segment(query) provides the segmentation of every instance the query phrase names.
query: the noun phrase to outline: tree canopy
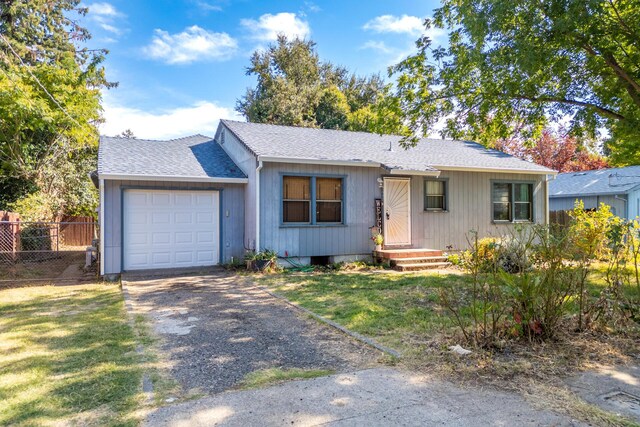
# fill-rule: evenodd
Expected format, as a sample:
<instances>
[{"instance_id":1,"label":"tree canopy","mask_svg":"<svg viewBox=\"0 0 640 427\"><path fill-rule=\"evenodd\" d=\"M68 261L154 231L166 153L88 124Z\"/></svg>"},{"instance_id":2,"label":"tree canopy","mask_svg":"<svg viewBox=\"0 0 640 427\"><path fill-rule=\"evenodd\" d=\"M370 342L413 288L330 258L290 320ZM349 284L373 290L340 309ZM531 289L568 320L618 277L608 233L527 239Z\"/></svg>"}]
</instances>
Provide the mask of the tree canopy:
<instances>
[{"instance_id":1,"label":"tree canopy","mask_svg":"<svg viewBox=\"0 0 640 427\"><path fill-rule=\"evenodd\" d=\"M395 99L389 96L390 86L378 75L362 77L351 73L345 68L320 60L313 41L295 39L289 40L281 34L275 44L270 45L266 50L259 50L253 53L246 73L257 77L256 88L248 88L244 96L237 101L236 108L250 122L334 129L367 131L383 133L398 133L407 132L395 110Z\"/></svg>"},{"instance_id":2,"label":"tree canopy","mask_svg":"<svg viewBox=\"0 0 640 427\"><path fill-rule=\"evenodd\" d=\"M100 64L104 58L105 51L93 51L81 46L90 36L87 30L78 25L78 18L87 14L87 9L79 7L80 0L61 0L53 2L46 0L10 0L0 3L0 178L3 186L11 184L11 188L29 189L28 194L39 200L51 200L51 207L56 206L57 214L72 206L78 198L68 186L60 183L69 183L80 177L87 182L86 173L95 161L95 151L98 141L98 133L95 125L101 120L100 88L113 86L106 81L103 68ZM16 193L12 200L2 200L7 203L25 195L23 191Z\"/></svg>"},{"instance_id":3,"label":"tree canopy","mask_svg":"<svg viewBox=\"0 0 640 427\"><path fill-rule=\"evenodd\" d=\"M449 46L441 47L425 36L417 41L418 52L392 68L398 83L397 93L401 112L413 132L420 134L431 133L438 124L444 122L443 136L458 138L472 138L489 145L502 139L517 138L532 144L549 124L568 122L568 129L573 136L590 139L610 137L609 146L613 159L619 163L640 163L640 0L522 0L515 3L511 0L443 0L442 6L436 10L433 18L425 21L426 28L439 27L449 30Z\"/></svg>"},{"instance_id":4,"label":"tree canopy","mask_svg":"<svg viewBox=\"0 0 640 427\"><path fill-rule=\"evenodd\" d=\"M545 129L533 145L526 145L520 140L516 138L500 141L495 144L495 148L508 154L545 166L562 173L567 172L602 169L609 167L608 161L593 150L579 143L575 137L560 134L549 129Z\"/></svg>"}]
</instances>

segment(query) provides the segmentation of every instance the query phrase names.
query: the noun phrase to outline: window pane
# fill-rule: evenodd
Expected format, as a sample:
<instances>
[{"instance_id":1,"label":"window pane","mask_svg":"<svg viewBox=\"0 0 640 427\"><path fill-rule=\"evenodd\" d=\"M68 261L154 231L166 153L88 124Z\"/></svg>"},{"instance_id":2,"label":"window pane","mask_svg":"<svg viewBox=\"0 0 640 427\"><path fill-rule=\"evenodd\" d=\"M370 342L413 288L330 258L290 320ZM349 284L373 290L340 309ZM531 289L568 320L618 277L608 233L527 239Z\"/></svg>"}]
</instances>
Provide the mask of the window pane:
<instances>
[{"instance_id":1,"label":"window pane","mask_svg":"<svg viewBox=\"0 0 640 427\"><path fill-rule=\"evenodd\" d=\"M515 202L532 202L532 186L529 184L515 184Z\"/></svg>"},{"instance_id":2,"label":"window pane","mask_svg":"<svg viewBox=\"0 0 640 427\"><path fill-rule=\"evenodd\" d=\"M514 207L515 209L515 220L532 221L531 212L531 203L516 202Z\"/></svg>"},{"instance_id":3,"label":"window pane","mask_svg":"<svg viewBox=\"0 0 640 427\"><path fill-rule=\"evenodd\" d=\"M316 202L316 222L320 223L325 222L339 223L342 222L342 204L339 202Z\"/></svg>"},{"instance_id":4,"label":"window pane","mask_svg":"<svg viewBox=\"0 0 640 427\"><path fill-rule=\"evenodd\" d=\"M444 184L446 184L442 181L432 181L428 180L427 182L426 180L426 187L427 195L444 195Z\"/></svg>"},{"instance_id":5,"label":"window pane","mask_svg":"<svg viewBox=\"0 0 640 427\"><path fill-rule=\"evenodd\" d=\"M288 222L305 223L310 222L310 203L306 201L283 201L283 222Z\"/></svg>"},{"instance_id":6,"label":"window pane","mask_svg":"<svg viewBox=\"0 0 640 427\"><path fill-rule=\"evenodd\" d=\"M426 199L426 208L429 209L444 209L444 196L427 196Z\"/></svg>"},{"instance_id":7,"label":"window pane","mask_svg":"<svg viewBox=\"0 0 640 427\"><path fill-rule=\"evenodd\" d=\"M316 178L316 200L334 200L338 201L342 199L342 178Z\"/></svg>"},{"instance_id":8,"label":"window pane","mask_svg":"<svg viewBox=\"0 0 640 427\"><path fill-rule=\"evenodd\" d=\"M306 177L285 176L283 179L283 200L310 200L310 177Z\"/></svg>"},{"instance_id":9,"label":"window pane","mask_svg":"<svg viewBox=\"0 0 640 427\"><path fill-rule=\"evenodd\" d=\"M493 202L502 202L506 203L510 202L511 184L507 183L494 183L493 186L492 198Z\"/></svg>"},{"instance_id":10,"label":"window pane","mask_svg":"<svg viewBox=\"0 0 640 427\"><path fill-rule=\"evenodd\" d=\"M511 221L510 214L510 203L496 202L498 203L493 203L493 219L496 221Z\"/></svg>"}]
</instances>

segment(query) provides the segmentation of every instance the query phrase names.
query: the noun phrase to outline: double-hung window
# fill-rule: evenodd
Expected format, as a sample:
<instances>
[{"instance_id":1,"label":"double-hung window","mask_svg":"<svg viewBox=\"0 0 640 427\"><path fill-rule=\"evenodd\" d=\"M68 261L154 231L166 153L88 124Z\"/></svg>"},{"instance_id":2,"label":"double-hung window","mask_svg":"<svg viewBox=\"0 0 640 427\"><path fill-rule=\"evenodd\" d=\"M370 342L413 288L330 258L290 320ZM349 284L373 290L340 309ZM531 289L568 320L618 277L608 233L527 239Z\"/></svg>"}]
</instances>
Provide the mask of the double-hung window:
<instances>
[{"instance_id":1,"label":"double-hung window","mask_svg":"<svg viewBox=\"0 0 640 427\"><path fill-rule=\"evenodd\" d=\"M533 184L529 183L518 183L494 182L492 185L492 219L496 222L533 222Z\"/></svg>"},{"instance_id":2,"label":"double-hung window","mask_svg":"<svg viewBox=\"0 0 640 427\"><path fill-rule=\"evenodd\" d=\"M448 210L447 201L447 181L442 179L425 179L424 194L424 211L444 211Z\"/></svg>"},{"instance_id":3,"label":"double-hung window","mask_svg":"<svg viewBox=\"0 0 640 427\"><path fill-rule=\"evenodd\" d=\"M284 224L314 225L331 224L343 224L343 178L307 176L283 176L283 211L282 220Z\"/></svg>"}]
</instances>

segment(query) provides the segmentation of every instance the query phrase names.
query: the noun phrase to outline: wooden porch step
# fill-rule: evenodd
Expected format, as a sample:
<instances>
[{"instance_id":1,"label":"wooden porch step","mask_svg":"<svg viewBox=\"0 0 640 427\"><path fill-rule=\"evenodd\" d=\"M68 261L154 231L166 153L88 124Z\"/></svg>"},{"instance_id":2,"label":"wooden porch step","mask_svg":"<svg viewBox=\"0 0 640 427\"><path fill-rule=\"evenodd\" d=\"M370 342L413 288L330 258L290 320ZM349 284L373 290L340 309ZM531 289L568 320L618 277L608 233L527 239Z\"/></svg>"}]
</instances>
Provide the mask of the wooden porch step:
<instances>
[{"instance_id":1,"label":"wooden porch step","mask_svg":"<svg viewBox=\"0 0 640 427\"><path fill-rule=\"evenodd\" d=\"M409 248L407 249L385 249L378 251L373 252L375 257L387 259L412 258L435 257L442 256L443 251L439 250L423 248Z\"/></svg>"},{"instance_id":2,"label":"wooden porch step","mask_svg":"<svg viewBox=\"0 0 640 427\"><path fill-rule=\"evenodd\" d=\"M421 271L433 269L446 268L452 265L448 262L432 262L428 263L420 263L398 264L393 268L399 271Z\"/></svg>"},{"instance_id":3,"label":"wooden porch step","mask_svg":"<svg viewBox=\"0 0 640 427\"><path fill-rule=\"evenodd\" d=\"M393 258L389 259L391 266L397 265L425 263L447 262L447 257L443 256L428 256L426 257L399 258Z\"/></svg>"}]
</instances>

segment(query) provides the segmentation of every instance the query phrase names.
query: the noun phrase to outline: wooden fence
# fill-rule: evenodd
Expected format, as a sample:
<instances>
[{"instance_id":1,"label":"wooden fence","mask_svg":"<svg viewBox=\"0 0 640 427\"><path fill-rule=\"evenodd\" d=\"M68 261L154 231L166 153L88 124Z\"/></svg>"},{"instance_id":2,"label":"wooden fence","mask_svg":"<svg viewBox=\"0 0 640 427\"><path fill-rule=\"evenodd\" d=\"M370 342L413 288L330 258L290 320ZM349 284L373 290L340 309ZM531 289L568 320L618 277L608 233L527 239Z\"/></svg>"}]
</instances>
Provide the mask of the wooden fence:
<instances>
[{"instance_id":1,"label":"wooden fence","mask_svg":"<svg viewBox=\"0 0 640 427\"><path fill-rule=\"evenodd\" d=\"M71 216L63 216L60 221L60 237L65 246L91 246L93 239L97 238L96 233L95 220L91 217Z\"/></svg>"},{"instance_id":2,"label":"wooden fence","mask_svg":"<svg viewBox=\"0 0 640 427\"><path fill-rule=\"evenodd\" d=\"M549 219L551 224L557 224L563 226L567 226L570 224L571 218L569 215L569 211L563 210L558 211L549 211Z\"/></svg>"}]
</instances>

